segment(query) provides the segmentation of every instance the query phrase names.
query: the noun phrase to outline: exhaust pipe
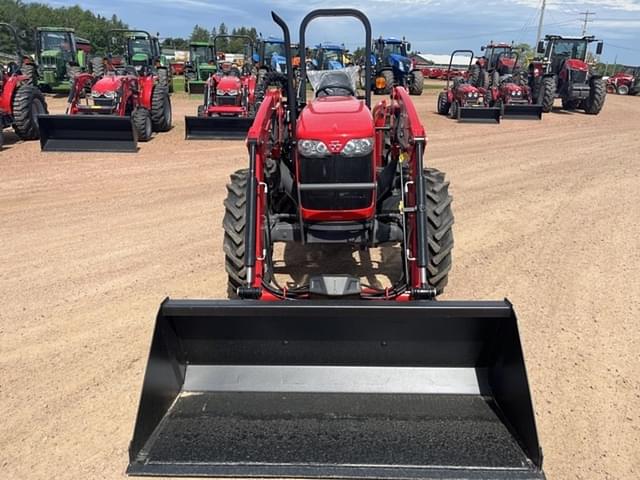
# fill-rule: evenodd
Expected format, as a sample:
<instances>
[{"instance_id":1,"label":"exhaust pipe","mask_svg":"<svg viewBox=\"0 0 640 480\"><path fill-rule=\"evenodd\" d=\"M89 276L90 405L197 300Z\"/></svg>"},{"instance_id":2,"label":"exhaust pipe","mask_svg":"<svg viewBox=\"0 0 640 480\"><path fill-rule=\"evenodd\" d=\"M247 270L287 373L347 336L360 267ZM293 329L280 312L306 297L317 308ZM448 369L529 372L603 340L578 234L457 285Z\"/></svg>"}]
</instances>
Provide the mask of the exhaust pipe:
<instances>
[{"instance_id":1,"label":"exhaust pipe","mask_svg":"<svg viewBox=\"0 0 640 480\"><path fill-rule=\"evenodd\" d=\"M481 123L500 123L501 113L501 109L497 107L460 107L458 110L458 122Z\"/></svg>"},{"instance_id":2,"label":"exhaust pipe","mask_svg":"<svg viewBox=\"0 0 640 480\"><path fill-rule=\"evenodd\" d=\"M246 301L166 300L158 313L133 437L129 450L130 462L127 471L129 475L397 479L431 479L540 480L545 479L515 312L509 302L367 302L267 303Z\"/></svg>"},{"instance_id":3,"label":"exhaust pipe","mask_svg":"<svg viewBox=\"0 0 640 480\"><path fill-rule=\"evenodd\" d=\"M503 119L542 120L543 107L541 105L523 104L520 105L516 104L505 104L503 107Z\"/></svg>"},{"instance_id":4,"label":"exhaust pipe","mask_svg":"<svg viewBox=\"0 0 640 480\"><path fill-rule=\"evenodd\" d=\"M56 152L137 152L137 135L133 127L130 117L126 117L110 115L39 115L38 119L40 131L40 137L41 151Z\"/></svg>"},{"instance_id":5,"label":"exhaust pipe","mask_svg":"<svg viewBox=\"0 0 640 480\"><path fill-rule=\"evenodd\" d=\"M219 116L204 117L196 116L185 116L185 138L193 140L202 139L235 140L241 140L245 139L254 119L249 117L235 117L231 116L227 117Z\"/></svg>"}]
</instances>

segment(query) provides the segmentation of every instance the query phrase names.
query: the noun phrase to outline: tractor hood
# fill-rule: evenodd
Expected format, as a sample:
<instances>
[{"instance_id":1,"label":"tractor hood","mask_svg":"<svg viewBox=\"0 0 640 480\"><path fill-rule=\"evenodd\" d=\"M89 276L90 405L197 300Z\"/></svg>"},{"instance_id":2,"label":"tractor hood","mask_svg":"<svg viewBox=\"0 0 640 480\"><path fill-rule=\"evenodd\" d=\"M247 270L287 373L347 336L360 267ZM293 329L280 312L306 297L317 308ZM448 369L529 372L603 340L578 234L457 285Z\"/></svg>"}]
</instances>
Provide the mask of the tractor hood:
<instances>
[{"instance_id":1,"label":"tractor hood","mask_svg":"<svg viewBox=\"0 0 640 480\"><path fill-rule=\"evenodd\" d=\"M216 84L216 88L218 91L222 91L226 94L232 91L234 91L236 95L241 88L241 83L240 78L229 75L219 77Z\"/></svg>"},{"instance_id":2,"label":"tractor hood","mask_svg":"<svg viewBox=\"0 0 640 480\"><path fill-rule=\"evenodd\" d=\"M285 71L286 73L286 58L283 56L275 54L273 54L271 58L271 68L275 71L284 73Z\"/></svg>"},{"instance_id":3,"label":"tractor hood","mask_svg":"<svg viewBox=\"0 0 640 480\"><path fill-rule=\"evenodd\" d=\"M346 140L356 138L374 137L373 119L370 111L362 101L350 96L329 96L315 99L302 110L297 125L297 138L305 139L321 140L325 142L338 141L340 150Z\"/></svg>"},{"instance_id":4,"label":"tractor hood","mask_svg":"<svg viewBox=\"0 0 640 480\"><path fill-rule=\"evenodd\" d=\"M396 68L402 72L408 72L411 70L412 64L411 60L407 57L403 56L399 54L390 54L389 59L390 57L390 62L393 67Z\"/></svg>"},{"instance_id":5,"label":"tractor hood","mask_svg":"<svg viewBox=\"0 0 640 480\"><path fill-rule=\"evenodd\" d=\"M461 83L457 88L458 91L464 94L473 93L479 92L478 88L468 83Z\"/></svg>"},{"instance_id":6,"label":"tractor hood","mask_svg":"<svg viewBox=\"0 0 640 480\"><path fill-rule=\"evenodd\" d=\"M93 85L92 89L92 93L103 94L117 91L120 87L122 77L114 76L105 76L99 80Z\"/></svg>"},{"instance_id":7,"label":"tractor hood","mask_svg":"<svg viewBox=\"0 0 640 480\"><path fill-rule=\"evenodd\" d=\"M585 71L589 71L589 67L587 63L581 60L577 59L568 59L565 63L565 67L571 70Z\"/></svg>"},{"instance_id":8,"label":"tractor hood","mask_svg":"<svg viewBox=\"0 0 640 480\"><path fill-rule=\"evenodd\" d=\"M330 70L338 70L343 68L343 66L341 63L341 62L335 60L332 60L328 61L328 66Z\"/></svg>"}]
</instances>

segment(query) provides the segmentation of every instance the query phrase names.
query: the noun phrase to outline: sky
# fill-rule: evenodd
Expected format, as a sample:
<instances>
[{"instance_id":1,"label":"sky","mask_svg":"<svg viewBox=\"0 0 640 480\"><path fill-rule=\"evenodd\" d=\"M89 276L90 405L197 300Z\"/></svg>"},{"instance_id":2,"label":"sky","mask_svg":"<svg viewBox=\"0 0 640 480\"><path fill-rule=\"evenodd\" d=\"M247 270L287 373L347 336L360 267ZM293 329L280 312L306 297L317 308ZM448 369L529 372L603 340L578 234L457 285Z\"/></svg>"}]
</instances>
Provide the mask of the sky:
<instances>
[{"instance_id":1,"label":"sky","mask_svg":"<svg viewBox=\"0 0 640 480\"><path fill-rule=\"evenodd\" d=\"M271 21L270 11L274 9L289 25L293 39L297 40L299 23L306 13L317 8L353 7L364 11L371 21L374 35L404 37L412 43L412 48L423 53L444 54L456 49L471 49L479 53L480 46L491 40L498 41L535 43L541 0L525 0L473 2L469 0L275 0L112 0L108 2L101 0L39 0L57 6L68 6L77 4L105 16L117 15L132 27L160 33L161 37L188 37L196 23L209 29L223 21L228 27L241 26L255 26L264 36L280 35L279 28ZM640 65L640 0L546 0L543 34L581 35L585 11L595 12L589 18L587 33L605 41L602 61L636 65ZM317 19L309 25L307 44L330 41L343 43L352 50L364 43L363 31L353 19Z\"/></svg>"}]
</instances>

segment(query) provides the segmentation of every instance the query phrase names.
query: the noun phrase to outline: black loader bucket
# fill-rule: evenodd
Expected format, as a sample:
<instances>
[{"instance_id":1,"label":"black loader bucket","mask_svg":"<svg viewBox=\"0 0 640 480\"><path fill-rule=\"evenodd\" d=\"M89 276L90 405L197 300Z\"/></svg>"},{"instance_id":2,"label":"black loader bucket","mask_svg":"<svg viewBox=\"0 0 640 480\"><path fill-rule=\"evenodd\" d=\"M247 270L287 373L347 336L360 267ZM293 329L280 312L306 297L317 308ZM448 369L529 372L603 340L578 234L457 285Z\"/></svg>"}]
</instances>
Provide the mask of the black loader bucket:
<instances>
[{"instance_id":1,"label":"black loader bucket","mask_svg":"<svg viewBox=\"0 0 640 480\"><path fill-rule=\"evenodd\" d=\"M129 475L327 478L537 480L545 478L515 314L509 302L363 302L268 303L253 301L167 300L161 306L157 319L133 437L130 446Z\"/></svg>"},{"instance_id":2,"label":"black loader bucket","mask_svg":"<svg viewBox=\"0 0 640 480\"><path fill-rule=\"evenodd\" d=\"M230 140L244 140L253 122L253 118L246 117L220 116L203 117L197 116L185 116L185 126L186 130L185 135L185 139L207 139Z\"/></svg>"},{"instance_id":3,"label":"black loader bucket","mask_svg":"<svg viewBox=\"0 0 640 480\"><path fill-rule=\"evenodd\" d=\"M137 136L134 130L130 117L125 117L109 115L40 115L39 120L41 151L101 152L137 152Z\"/></svg>"},{"instance_id":4,"label":"black loader bucket","mask_svg":"<svg viewBox=\"0 0 640 480\"><path fill-rule=\"evenodd\" d=\"M196 95L196 94L200 95L204 93L206 82L202 81L189 81L188 84L187 89L188 87L188 93L191 95Z\"/></svg>"},{"instance_id":5,"label":"black loader bucket","mask_svg":"<svg viewBox=\"0 0 640 480\"><path fill-rule=\"evenodd\" d=\"M460 107L458 110L458 121L463 122L486 123L500 123L501 109L496 107Z\"/></svg>"},{"instance_id":6,"label":"black loader bucket","mask_svg":"<svg viewBox=\"0 0 640 480\"><path fill-rule=\"evenodd\" d=\"M538 120L542 119L543 108L542 105L534 105L524 104L520 105L516 104L507 104L503 106L503 118L508 119Z\"/></svg>"}]
</instances>

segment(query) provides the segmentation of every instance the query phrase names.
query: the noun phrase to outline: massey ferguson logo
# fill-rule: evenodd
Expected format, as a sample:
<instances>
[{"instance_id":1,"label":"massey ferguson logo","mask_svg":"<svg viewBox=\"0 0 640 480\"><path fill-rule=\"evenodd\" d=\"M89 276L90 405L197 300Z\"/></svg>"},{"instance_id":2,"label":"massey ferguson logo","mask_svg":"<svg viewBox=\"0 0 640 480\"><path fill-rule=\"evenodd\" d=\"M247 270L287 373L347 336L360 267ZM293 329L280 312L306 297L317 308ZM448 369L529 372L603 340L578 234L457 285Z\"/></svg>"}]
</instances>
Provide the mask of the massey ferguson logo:
<instances>
[{"instance_id":1,"label":"massey ferguson logo","mask_svg":"<svg viewBox=\"0 0 640 480\"><path fill-rule=\"evenodd\" d=\"M328 146L330 151L333 153L339 153L342 147L342 146L341 142L337 140L332 140L334 141L329 142Z\"/></svg>"}]
</instances>

